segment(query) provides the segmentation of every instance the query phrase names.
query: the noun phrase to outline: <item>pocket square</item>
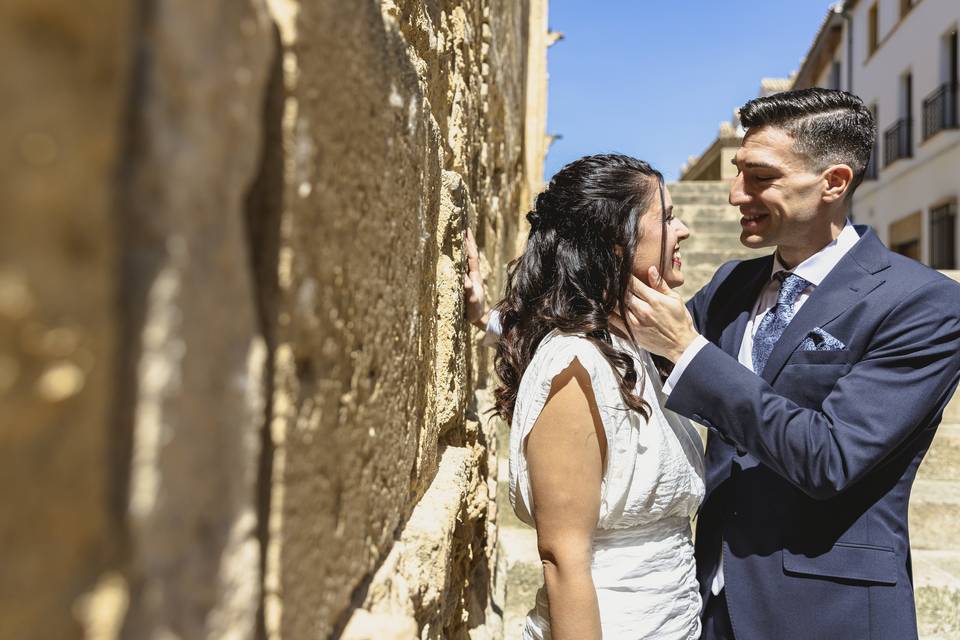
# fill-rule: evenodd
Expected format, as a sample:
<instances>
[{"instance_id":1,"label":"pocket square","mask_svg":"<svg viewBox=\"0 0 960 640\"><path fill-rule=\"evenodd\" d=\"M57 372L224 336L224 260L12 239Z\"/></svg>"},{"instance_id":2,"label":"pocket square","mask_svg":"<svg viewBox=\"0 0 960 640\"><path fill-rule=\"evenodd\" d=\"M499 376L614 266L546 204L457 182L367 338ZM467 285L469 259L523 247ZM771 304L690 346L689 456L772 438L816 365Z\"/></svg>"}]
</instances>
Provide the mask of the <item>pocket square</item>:
<instances>
[{"instance_id":1,"label":"pocket square","mask_svg":"<svg viewBox=\"0 0 960 640\"><path fill-rule=\"evenodd\" d=\"M799 348L802 351L837 351L845 349L846 345L841 341L819 327L816 327L808 333L802 342Z\"/></svg>"}]
</instances>

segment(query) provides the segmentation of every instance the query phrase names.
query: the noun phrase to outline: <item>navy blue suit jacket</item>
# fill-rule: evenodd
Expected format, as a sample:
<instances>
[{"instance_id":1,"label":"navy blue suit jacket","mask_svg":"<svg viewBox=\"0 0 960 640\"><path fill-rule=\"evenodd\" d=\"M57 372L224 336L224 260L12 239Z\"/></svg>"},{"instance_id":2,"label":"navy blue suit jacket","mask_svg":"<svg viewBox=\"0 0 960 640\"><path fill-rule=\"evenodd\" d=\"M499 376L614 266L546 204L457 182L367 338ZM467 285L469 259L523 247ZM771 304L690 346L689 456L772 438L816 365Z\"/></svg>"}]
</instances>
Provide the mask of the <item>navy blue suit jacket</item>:
<instances>
[{"instance_id":1,"label":"navy blue suit jacket","mask_svg":"<svg viewBox=\"0 0 960 640\"><path fill-rule=\"evenodd\" d=\"M805 302L783 334L759 376L737 362L737 356L748 319L760 291L771 275L772 256L725 264L688 305L699 331L710 341L690 363L669 397L667 407L710 428L706 453L706 496L698 519L696 545L698 576L704 596L718 565L722 538L726 597L737 640L879 639L902 640L917 637L908 530L908 501L914 477L960 377L960 286L937 272L886 249L870 228L856 227L861 238ZM847 348L834 351L803 351L797 347L817 326L843 342Z\"/></svg>"}]
</instances>

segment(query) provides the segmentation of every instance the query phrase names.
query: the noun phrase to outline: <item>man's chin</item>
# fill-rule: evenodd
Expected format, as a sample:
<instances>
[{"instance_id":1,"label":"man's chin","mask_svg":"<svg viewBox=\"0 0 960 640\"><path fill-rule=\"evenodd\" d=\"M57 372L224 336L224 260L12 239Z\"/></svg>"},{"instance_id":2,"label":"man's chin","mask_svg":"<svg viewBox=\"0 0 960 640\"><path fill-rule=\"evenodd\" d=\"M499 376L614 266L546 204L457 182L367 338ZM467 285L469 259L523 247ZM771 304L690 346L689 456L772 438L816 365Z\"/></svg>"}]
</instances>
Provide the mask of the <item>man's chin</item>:
<instances>
[{"instance_id":1,"label":"man's chin","mask_svg":"<svg viewBox=\"0 0 960 640\"><path fill-rule=\"evenodd\" d=\"M767 239L760 235L743 230L741 233L740 240L741 244L747 247L747 248L756 249L774 246L774 244Z\"/></svg>"}]
</instances>

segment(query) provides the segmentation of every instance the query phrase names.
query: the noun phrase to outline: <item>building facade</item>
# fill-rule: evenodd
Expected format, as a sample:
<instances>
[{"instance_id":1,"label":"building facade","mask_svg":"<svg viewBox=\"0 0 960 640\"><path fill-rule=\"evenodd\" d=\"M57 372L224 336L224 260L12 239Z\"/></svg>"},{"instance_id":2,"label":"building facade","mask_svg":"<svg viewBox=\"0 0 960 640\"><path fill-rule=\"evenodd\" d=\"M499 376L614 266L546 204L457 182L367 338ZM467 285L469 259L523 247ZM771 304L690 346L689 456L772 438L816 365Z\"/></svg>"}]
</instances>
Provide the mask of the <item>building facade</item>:
<instances>
[{"instance_id":1,"label":"building facade","mask_svg":"<svg viewBox=\"0 0 960 640\"><path fill-rule=\"evenodd\" d=\"M877 142L867 177L854 196L852 212L856 221L872 225L882 240L894 250L939 269L956 269L958 244L957 205L960 194L960 134L957 101L958 73L958 24L960 20L960 4L953 0L849 0L832 6L797 75L794 89L816 86L847 90L860 96L874 113L878 128Z\"/></svg>"}]
</instances>

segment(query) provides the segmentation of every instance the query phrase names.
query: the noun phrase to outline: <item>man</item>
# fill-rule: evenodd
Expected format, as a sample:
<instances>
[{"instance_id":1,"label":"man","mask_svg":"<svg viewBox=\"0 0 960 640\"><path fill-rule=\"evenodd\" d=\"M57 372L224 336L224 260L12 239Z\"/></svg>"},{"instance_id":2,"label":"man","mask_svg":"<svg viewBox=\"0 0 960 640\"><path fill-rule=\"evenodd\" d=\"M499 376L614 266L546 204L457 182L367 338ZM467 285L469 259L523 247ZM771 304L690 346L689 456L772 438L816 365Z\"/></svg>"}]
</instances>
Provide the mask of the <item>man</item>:
<instances>
[{"instance_id":1,"label":"man","mask_svg":"<svg viewBox=\"0 0 960 640\"><path fill-rule=\"evenodd\" d=\"M676 293L635 280L628 320L641 346L677 363L664 386L670 409L703 424L710 430L706 453L706 496L698 519L696 549L704 618L704 638L803 640L862 638L900 640L917 637L907 517L911 484L960 376L960 287L934 270L886 250L872 230L847 222L850 196L863 178L876 129L868 111L855 95L809 88L749 101L739 112L746 134L733 162L739 169L728 200L741 211L741 242L750 247L777 247L774 256L725 264L685 308Z\"/></svg>"}]
</instances>

